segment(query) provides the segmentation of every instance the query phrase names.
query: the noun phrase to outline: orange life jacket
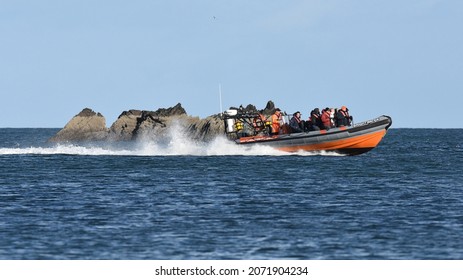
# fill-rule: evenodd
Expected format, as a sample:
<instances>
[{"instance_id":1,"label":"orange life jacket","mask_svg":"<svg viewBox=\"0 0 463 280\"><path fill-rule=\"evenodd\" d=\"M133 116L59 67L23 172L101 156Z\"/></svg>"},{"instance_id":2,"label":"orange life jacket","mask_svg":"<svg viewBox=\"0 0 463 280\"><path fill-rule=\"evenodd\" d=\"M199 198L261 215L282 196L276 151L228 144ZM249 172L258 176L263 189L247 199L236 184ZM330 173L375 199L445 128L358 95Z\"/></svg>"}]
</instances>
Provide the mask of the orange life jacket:
<instances>
[{"instance_id":1,"label":"orange life jacket","mask_svg":"<svg viewBox=\"0 0 463 280\"><path fill-rule=\"evenodd\" d=\"M278 134L280 129L281 113L278 113L277 115L276 111L272 116L272 126L271 124L272 129L272 133L277 134Z\"/></svg>"},{"instance_id":2,"label":"orange life jacket","mask_svg":"<svg viewBox=\"0 0 463 280\"><path fill-rule=\"evenodd\" d=\"M331 126L330 111L324 111L321 117L322 122L325 127L326 128L330 128Z\"/></svg>"}]
</instances>

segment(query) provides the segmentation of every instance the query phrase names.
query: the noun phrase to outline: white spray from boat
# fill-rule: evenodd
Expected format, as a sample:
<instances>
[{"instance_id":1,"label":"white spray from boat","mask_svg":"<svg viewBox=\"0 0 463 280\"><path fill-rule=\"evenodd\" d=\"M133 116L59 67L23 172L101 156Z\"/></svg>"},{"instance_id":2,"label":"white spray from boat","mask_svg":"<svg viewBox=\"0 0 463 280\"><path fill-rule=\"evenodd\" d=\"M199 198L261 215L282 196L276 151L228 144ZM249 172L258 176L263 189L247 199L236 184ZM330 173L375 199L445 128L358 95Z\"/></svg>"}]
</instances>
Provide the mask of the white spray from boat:
<instances>
[{"instance_id":1,"label":"white spray from boat","mask_svg":"<svg viewBox=\"0 0 463 280\"><path fill-rule=\"evenodd\" d=\"M183 127L179 123L174 124L168 131L167 135L160 141L153 139L144 138L122 145L119 143L110 143L106 142L102 143L86 144L61 144L31 147L0 148L0 155L56 155L60 154L65 155L100 156L288 156L293 155L302 156L325 155L333 155L337 156L339 154L326 152L303 152L291 153L283 152L267 146L262 145L244 146L238 145L227 139L223 136L219 136L207 143L203 142L194 141L184 133Z\"/></svg>"}]
</instances>

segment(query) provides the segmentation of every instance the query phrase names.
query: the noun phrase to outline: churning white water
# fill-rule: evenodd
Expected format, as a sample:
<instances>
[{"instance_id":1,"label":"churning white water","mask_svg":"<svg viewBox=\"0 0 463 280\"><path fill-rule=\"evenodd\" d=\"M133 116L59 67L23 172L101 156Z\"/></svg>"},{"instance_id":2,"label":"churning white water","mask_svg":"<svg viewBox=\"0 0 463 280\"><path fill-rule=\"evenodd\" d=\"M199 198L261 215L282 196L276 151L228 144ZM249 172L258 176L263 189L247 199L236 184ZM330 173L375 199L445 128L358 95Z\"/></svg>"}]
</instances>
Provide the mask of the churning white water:
<instances>
[{"instance_id":1,"label":"churning white water","mask_svg":"<svg viewBox=\"0 0 463 280\"><path fill-rule=\"evenodd\" d=\"M315 153L309 152L301 152L289 154L264 145L242 146L238 145L222 136L218 136L213 140L207 143L194 141L185 134L177 127L173 127L165 137L161 140L154 139L145 137L136 141L124 143L116 142L109 142L77 144L57 144L51 145L46 143L42 146L24 147L0 148L0 155L15 155L27 154L50 155L56 154L75 155L84 155L101 156L105 155L118 156L226 156L230 155L253 156L278 156L297 155L301 156L324 155L338 155L334 153L319 152Z\"/></svg>"}]
</instances>

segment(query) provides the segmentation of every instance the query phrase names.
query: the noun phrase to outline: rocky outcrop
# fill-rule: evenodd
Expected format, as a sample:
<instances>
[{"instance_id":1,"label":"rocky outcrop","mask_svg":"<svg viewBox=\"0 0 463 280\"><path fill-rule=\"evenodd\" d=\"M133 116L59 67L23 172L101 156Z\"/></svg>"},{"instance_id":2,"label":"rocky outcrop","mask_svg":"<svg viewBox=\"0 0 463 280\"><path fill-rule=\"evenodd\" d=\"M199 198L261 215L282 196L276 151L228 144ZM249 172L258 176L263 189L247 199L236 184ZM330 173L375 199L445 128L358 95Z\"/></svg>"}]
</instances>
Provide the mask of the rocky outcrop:
<instances>
[{"instance_id":1,"label":"rocky outcrop","mask_svg":"<svg viewBox=\"0 0 463 280\"><path fill-rule=\"evenodd\" d=\"M216 136L224 133L224 122L219 115L214 115L208 117L204 119L198 119L197 121L189 122L189 123L185 130L193 139L198 140L209 141L213 140Z\"/></svg>"},{"instance_id":2,"label":"rocky outcrop","mask_svg":"<svg viewBox=\"0 0 463 280\"><path fill-rule=\"evenodd\" d=\"M122 112L116 121L112 124L110 128L106 128L105 118L99 113L95 113L93 110L86 108L68 122L69 123L53 137L49 141L55 142L94 141L125 141L149 139L169 139L173 133L180 133L196 141L209 141L214 139L218 135L224 134L224 123L219 114L203 118L189 116L179 102L176 106L165 109L161 108L155 111L131 110ZM265 109L258 111L261 113L267 116L271 115L276 110L273 102L269 101ZM248 112L255 112L259 110L253 105L249 105L246 107L241 106L238 109Z\"/></svg>"},{"instance_id":3,"label":"rocky outcrop","mask_svg":"<svg viewBox=\"0 0 463 280\"><path fill-rule=\"evenodd\" d=\"M212 116L202 119L186 115L186 114L162 117L147 114L146 116L142 116L138 125L133 134L133 139L140 139L161 140L169 139L177 136L174 134L178 133L186 136L195 141L209 141L213 139L218 135L222 134L224 130L224 124L219 115Z\"/></svg>"},{"instance_id":4,"label":"rocky outcrop","mask_svg":"<svg viewBox=\"0 0 463 280\"><path fill-rule=\"evenodd\" d=\"M178 120L183 119L187 116L184 108L179 103L173 107L167 108L168 109L161 108L155 111L146 111L134 110L124 111L113 124L110 129L110 139L114 140L123 141L138 139L142 137L155 138L165 135L168 128L173 126L171 124L173 120Z\"/></svg>"},{"instance_id":5,"label":"rocky outcrop","mask_svg":"<svg viewBox=\"0 0 463 280\"><path fill-rule=\"evenodd\" d=\"M166 136L168 127L172 127L168 124L171 122L171 117L166 115L159 116L154 112L144 111L138 120L135 128L132 134L133 139L146 139L148 138L157 139L161 137Z\"/></svg>"},{"instance_id":6,"label":"rocky outcrop","mask_svg":"<svg viewBox=\"0 0 463 280\"><path fill-rule=\"evenodd\" d=\"M80 113L75 116L67 123L63 129L59 131L59 132L49 140L53 142L78 141L98 141L107 139L108 133L109 131L106 127L106 121L104 117L99 113L97 113L92 110L88 108L84 108Z\"/></svg>"},{"instance_id":7,"label":"rocky outcrop","mask_svg":"<svg viewBox=\"0 0 463 280\"><path fill-rule=\"evenodd\" d=\"M165 117L178 116L185 115L187 114L185 110L181 105L179 102L178 104L173 107L167 108L168 109L161 108L154 112L150 112L150 113L152 116L161 117Z\"/></svg>"},{"instance_id":8,"label":"rocky outcrop","mask_svg":"<svg viewBox=\"0 0 463 280\"><path fill-rule=\"evenodd\" d=\"M137 110L130 110L128 111L124 111L112 125L111 124L109 138L112 140L116 140L125 141L132 140L133 134L137 126L138 119L142 116L143 111Z\"/></svg>"},{"instance_id":9,"label":"rocky outcrop","mask_svg":"<svg viewBox=\"0 0 463 280\"><path fill-rule=\"evenodd\" d=\"M274 113L276 108L274 102L272 101L268 101L266 106L265 109L261 110L260 113L266 116L270 116L271 115Z\"/></svg>"},{"instance_id":10,"label":"rocky outcrop","mask_svg":"<svg viewBox=\"0 0 463 280\"><path fill-rule=\"evenodd\" d=\"M274 101L268 101L266 107L262 110L258 110L254 105L250 104L245 107L242 106L242 105L239 107L232 107L229 109L236 109L243 112L249 112L247 113L254 112L258 112L264 115L265 116L270 116L275 112L276 108L274 103L272 102Z\"/></svg>"}]
</instances>

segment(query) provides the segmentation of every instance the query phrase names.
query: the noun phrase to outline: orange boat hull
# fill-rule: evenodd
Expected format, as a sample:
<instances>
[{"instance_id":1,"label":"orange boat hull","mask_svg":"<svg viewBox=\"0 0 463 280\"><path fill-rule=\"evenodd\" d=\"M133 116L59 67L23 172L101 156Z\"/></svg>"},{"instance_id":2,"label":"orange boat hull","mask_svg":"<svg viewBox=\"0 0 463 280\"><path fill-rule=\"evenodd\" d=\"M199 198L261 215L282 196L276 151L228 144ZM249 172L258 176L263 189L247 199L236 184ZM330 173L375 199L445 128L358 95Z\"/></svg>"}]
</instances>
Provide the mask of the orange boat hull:
<instances>
[{"instance_id":1,"label":"orange boat hull","mask_svg":"<svg viewBox=\"0 0 463 280\"><path fill-rule=\"evenodd\" d=\"M299 145L287 147L279 147L276 149L287 152L310 151L337 151L343 153L347 152L347 154L357 154L368 151L376 147L380 142L386 133L386 129L381 131L375 132L370 134L358 136L340 140L321 143L304 145Z\"/></svg>"},{"instance_id":2,"label":"orange boat hull","mask_svg":"<svg viewBox=\"0 0 463 280\"><path fill-rule=\"evenodd\" d=\"M357 124L350 127L342 127L326 130L308 132L273 136L265 136L243 137L235 141L239 144L246 145L258 144L267 145L279 150L287 152L310 151L331 151L348 155L357 155L368 151L376 147L382 140L392 123L392 119L387 116L381 116L376 119Z\"/></svg>"}]
</instances>

